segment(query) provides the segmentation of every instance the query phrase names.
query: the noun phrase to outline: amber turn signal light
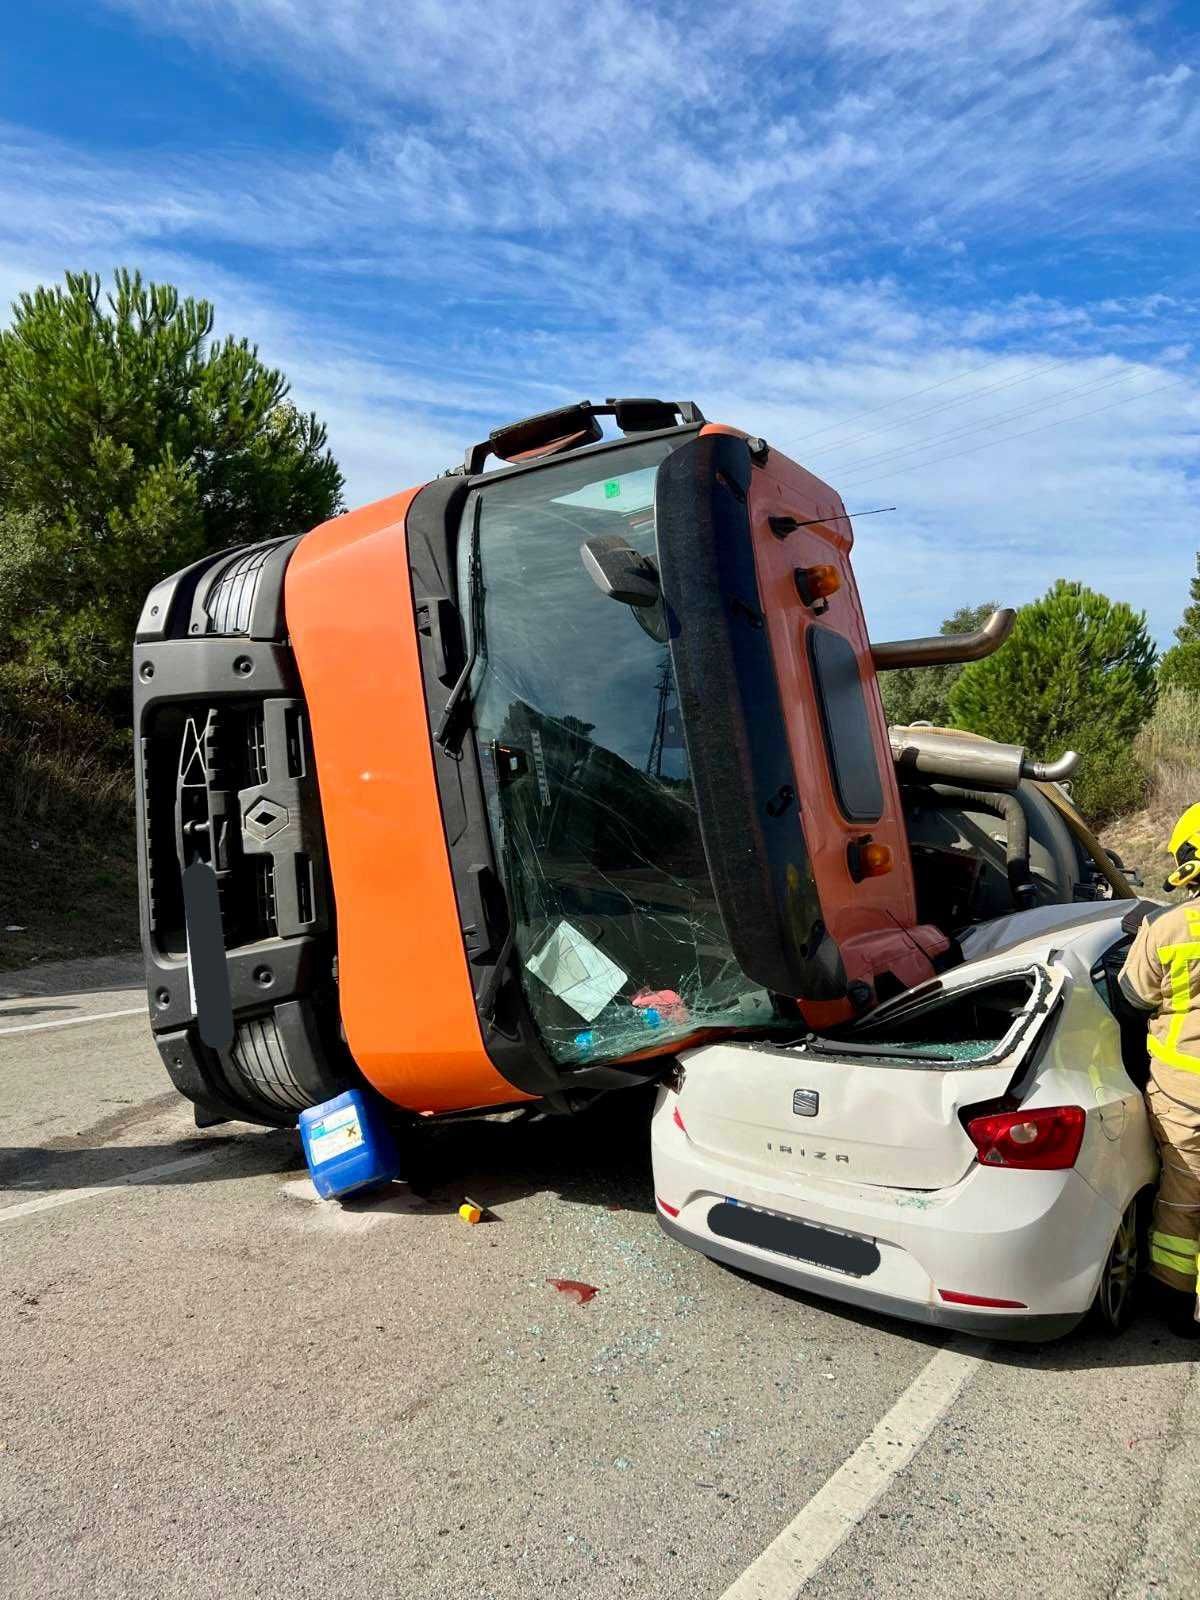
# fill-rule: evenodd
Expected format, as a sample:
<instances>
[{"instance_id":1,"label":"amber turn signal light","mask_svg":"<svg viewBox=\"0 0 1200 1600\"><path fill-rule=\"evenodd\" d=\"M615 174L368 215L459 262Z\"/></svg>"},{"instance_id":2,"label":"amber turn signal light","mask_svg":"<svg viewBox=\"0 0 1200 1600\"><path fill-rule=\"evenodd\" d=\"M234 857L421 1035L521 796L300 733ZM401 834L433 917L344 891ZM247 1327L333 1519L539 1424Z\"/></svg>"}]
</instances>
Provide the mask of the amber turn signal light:
<instances>
[{"instance_id":1,"label":"amber turn signal light","mask_svg":"<svg viewBox=\"0 0 1200 1600\"><path fill-rule=\"evenodd\" d=\"M887 844L866 839L852 842L848 848L848 858L851 876L857 883L869 878L883 876L891 870L893 865L893 852Z\"/></svg>"},{"instance_id":2,"label":"amber turn signal light","mask_svg":"<svg viewBox=\"0 0 1200 1600\"><path fill-rule=\"evenodd\" d=\"M796 568L794 572L795 585L800 598L806 606L813 606L835 594L841 588L841 579L836 567L830 564L819 564L806 568Z\"/></svg>"}]
</instances>

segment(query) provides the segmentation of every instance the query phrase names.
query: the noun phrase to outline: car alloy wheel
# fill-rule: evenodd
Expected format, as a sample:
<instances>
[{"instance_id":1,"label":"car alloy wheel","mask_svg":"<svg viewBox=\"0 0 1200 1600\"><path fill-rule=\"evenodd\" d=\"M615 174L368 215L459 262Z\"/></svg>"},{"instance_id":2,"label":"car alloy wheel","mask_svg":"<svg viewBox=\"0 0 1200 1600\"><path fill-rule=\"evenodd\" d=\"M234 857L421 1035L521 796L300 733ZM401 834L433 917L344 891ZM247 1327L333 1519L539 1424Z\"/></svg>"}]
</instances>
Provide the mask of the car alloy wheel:
<instances>
[{"instance_id":1,"label":"car alloy wheel","mask_svg":"<svg viewBox=\"0 0 1200 1600\"><path fill-rule=\"evenodd\" d=\"M1122 1216L1102 1273L1095 1300L1095 1312L1100 1325L1111 1334L1120 1333L1127 1325L1132 1314L1141 1257L1138 1204L1136 1198L1128 1206Z\"/></svg>"}]
</instances>

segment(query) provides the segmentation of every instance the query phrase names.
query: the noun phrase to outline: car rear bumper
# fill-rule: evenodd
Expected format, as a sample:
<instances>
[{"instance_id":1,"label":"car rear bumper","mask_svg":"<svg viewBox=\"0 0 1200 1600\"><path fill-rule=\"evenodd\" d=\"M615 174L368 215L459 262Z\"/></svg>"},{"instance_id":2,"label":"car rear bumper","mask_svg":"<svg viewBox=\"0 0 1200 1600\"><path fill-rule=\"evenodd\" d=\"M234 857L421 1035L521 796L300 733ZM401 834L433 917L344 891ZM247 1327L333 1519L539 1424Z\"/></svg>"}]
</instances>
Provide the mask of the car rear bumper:
<instances>
[{"instance_id":1,"label":"car rear bumper","mask_svg":"<svg viewBox=\"0 0 1200 1600\"><path fill-rule=\"evenodd\" d=\"M1067 1334L1089 1310L1119 1218L1117 1212L1073 1170L1054 1172L1004 1171L976 1166L957 1184L941 1190L891 1190L764 1170L699 1149L671 1120L672 1096L664 1095L651 1134L659 1223L669 1236L725 1264L819 1295L924 1324L1014 1340L1047 1340ZM778 1218L792 1219L875 1246L866 1255L879 1263L858 1271L844 1271L716 1232L709 1220L731 1201ZM946 1300L945 1293L1020 1302L1012 1307L973 1306Z\"/></svg>"},{"instance_id":2,"label":"car rear bumper","mask_svg":"<svg viewBox=\"0 0 1200 1600\"><path fill-rule=\"evenodd\" d=\"M659 1227L672 1239L729 1266L754 1273L802 1291L828 1297L873 1312L983 1337L995 1337L1015 1341L1044 1342L1062 1337L1076 1328L1084 1313L1038 1314L1027 1312L972 1311L945 1305L922 1304L875 1291L849 1280L832 1286L825 1278L783 1259L762 1260L743 1249L713 1238L702 1239L658 1210Z\"/></svg>"}]
</instances>

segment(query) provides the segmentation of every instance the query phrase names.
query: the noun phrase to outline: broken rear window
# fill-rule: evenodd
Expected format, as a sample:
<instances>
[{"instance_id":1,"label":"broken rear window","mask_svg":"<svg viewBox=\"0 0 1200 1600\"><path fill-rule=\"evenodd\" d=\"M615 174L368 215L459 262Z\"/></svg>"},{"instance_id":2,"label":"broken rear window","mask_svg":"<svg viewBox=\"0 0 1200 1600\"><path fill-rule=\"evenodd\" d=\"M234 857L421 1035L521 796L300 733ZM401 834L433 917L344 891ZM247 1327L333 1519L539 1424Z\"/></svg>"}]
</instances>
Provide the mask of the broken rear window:
<instances>
[{"instance_id":1,"label":"broken rear window","mask_svg":"<svg viewBox=\"0 0 1200 1600\"><path fill-rule=\"evenodd\" d=\"M837 1038L809 1039L809 1048L840 1055L865 1055L902 1061L926 1061L931 1064L978 1065L1009 1053L1043 1012L1049 981L1040 969L1032 968L944 988L939 981L929 990L901 997Z\"/></svg>"}]
</instances>

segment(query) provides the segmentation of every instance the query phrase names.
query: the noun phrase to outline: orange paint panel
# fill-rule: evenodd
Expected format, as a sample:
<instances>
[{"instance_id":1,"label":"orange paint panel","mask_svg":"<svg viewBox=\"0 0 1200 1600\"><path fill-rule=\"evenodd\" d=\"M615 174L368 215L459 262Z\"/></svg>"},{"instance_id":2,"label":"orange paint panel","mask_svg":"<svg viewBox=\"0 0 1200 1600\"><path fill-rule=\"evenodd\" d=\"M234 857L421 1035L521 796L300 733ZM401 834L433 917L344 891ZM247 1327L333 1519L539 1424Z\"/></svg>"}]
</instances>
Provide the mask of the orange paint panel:
<instances>
[{"instance_id":1,"label":"orange paint panel","mask_svg":"<svg viewBox=\"0 0 1200 1600\"><path fill-rule=\"evenodd\" d=\"M495 1070L482 1042L443 829L422 683L409 572L405 520L415 489L326 522L302 539L286 572L286 616L309 709L337 914L341 1013L350 1050L365 1077L391 1102L417 1112L460 1110L528 1099Z\"/></svg>"},{"instance_id":2,"label":"orange paint panel","mask_svg":"<svg viewBox=\"0 0 1200 1600\"><path fill-rule=\"evenodd\" d=\"M749 500L756 569L788 730L793 767L802 788L805 835L827 926L842 954L849 980L871 981L875 973L889 969L906 986L931 976L929 952L947 947L942 934L924 928L919 939L911 937L916 918L915 890L906 830L862 606L850 560L853 535L840 498L832 488L773 449L763 466L754 470ZM808 650L808 632L813 625L835 630L851 644L858 662L883 794L882 817L867 824L843 817L834 786ZM841 583L820 613L805 605L796 589L795 569L834 566ZM848 846L866 835L890 850L893 864L889 872L857 882L851 875ZM788 517L803 525L780 538L770 528L770 517Z\"/></svg>"}]
</instances>

